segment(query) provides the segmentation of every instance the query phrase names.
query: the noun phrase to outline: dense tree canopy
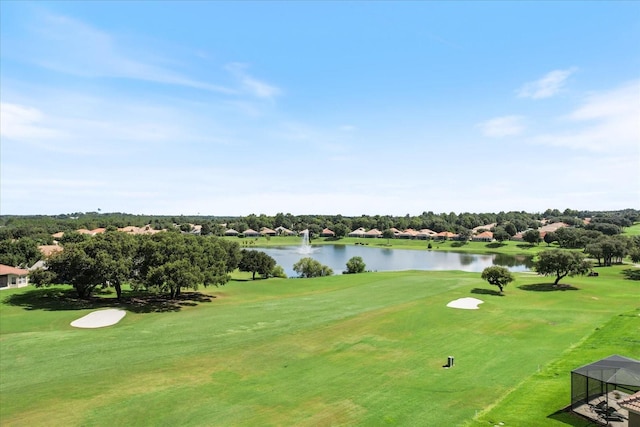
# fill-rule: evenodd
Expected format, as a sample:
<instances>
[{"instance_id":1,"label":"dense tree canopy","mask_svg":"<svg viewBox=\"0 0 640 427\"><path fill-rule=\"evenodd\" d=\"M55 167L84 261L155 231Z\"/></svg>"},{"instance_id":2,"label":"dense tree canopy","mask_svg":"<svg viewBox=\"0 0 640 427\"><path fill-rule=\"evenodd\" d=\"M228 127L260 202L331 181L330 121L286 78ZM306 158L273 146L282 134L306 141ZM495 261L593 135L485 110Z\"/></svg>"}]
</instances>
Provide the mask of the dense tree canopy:
<instances>
[{"instance_id":1,"label":"dense tree canopy","mask_svg":"<svg viewBox=\"0 0 640 427\"><path fill-rule=\"evenodd\" d=\"M329 276L333 274L332 269L325 265L323 265L318 261L314 259L309 257L305 257L296 262L293 267L294 271L304 278L316 277Z\"/></svg>"},{"instance_id":2,"label":"dense tree canopy","mask_svg":"<svg viewBox=\"0 0 640 427\"><path fill-rule=\"evenodd\" d=\"M498 241L498 242L502 242L506 240L509 240L511 236L510 237L509 233L502 227L499 226L494 229L493 234L494 239Z\"/></svg>"},{"instance_id":3,"label":"dense tree canopy","mask_svg":"<svg viewBox=\"0 0 640 427\"><path fill-rule=\"evenodd\" d=\"M294 230L308 229L316 233L326 227L331 228L338 238L358 227L373 228L384 230L394 227L403 230L407 228L420 229L430 229L436 232L447 231L458 233L461 228L472 229L481 225L495 224L505 229L511 237L516 230L522 232L529 228L537 229L544 217L550 222L561 221L577 227L583 231L596 231L601 230L607 234L628 226L640 220L640 211L634 209L606 212L548 209L542 213L529 213L521 211L490 213L435 213L431 211L425 211L418 215L393 216L389 215L363 215L356 217L348 217L341 215L293 215L289 213L278 213L274 216L251 214L243 217L215 216L154 216L117 213L81 212L51 216L0 216L0 240L30 237L34 239L40 244L51 244L51 234L62 231L66 232L83 228L91 230L100 227L150 226L157 230L181 227L185 230L191 230L190 225L202 225L204 229L203 234L220 235L227 227L242 232L248 228L259 231L263 227L273 228L281 226ZM585 227L585 218L592 219ZM607 227L613 224L617 229Z\"/></svg>"},{"instance_id":4,"label":"dense tree canopy","mask_svg":"<svg viewBox=\"0 0 640 427\"><path fill-rule=\"evenodd\" d=\"M17 266L27 268L31 266L40 259L41 259L42 255L38 248L38 242L30 237L27 237L16 240L10 239L0 240L0 264L12 266Z\"/></svg>"},{"instance_id":5,"label":"dense tree canopy","mask_svg":"<svg viewBox=\"0 0 640 427\"><path fill-rule=\"evenodd\" d=\"M120 299L122 292L122 284L128 283L148 289L169 293L172 298L178 296L183 288L197 289L200 285L204 286L225 284L229 280L228 271L235 269L240 258L238 245L211 237L201 237L177 232L148 235L132 235L115 231L95 235L88 239L75 243L66 243L63 251L53 255L46 261L47 271L38 270L32 274L32 281L37 286L45 286L56 283L72 285L80 298L89 297L97 287L113 287Z\"/></svg>"},{"instance_id":6,"label":"dense tree canopy","mask_svg":"<svg viewBox=\"0 0 640 427\"><path fill-rule=\"evenodd\" d=\"M522 236L524 241L532 245L536 244L536 245L540 243L541 240L540 231L531 229L524 232Z\"/></svg>"},{"instance_id":7,"label":"dense tree canopy","mask_svg":"<svg viewBox=\"0 0 640 427\"><path fill-rule=\"evenodd\" d=\"M227 265L228 253L224 245L220 244L218 239L201 237L188 234L172 233L158 233L150 236L144 235L136 258L135 281L149 289L155 289L169 293L172 298L179 296L182 288L191 288L197 290L199 286L222 285L228 282L229 278Z\"/></svg>"},{"instance_id":8,"label":"dense tree canopy","mask_svg":"<svg viewBox=\"0 0 640 427\"><path fill-rule=\"evenodd\" d=\"M585 253L591 257L596 259L599 265L610 266L615 262L621 263L624 257L632 248L632 242L619 236L603 236L586 245L585 249Z\"/></svg>"},{"instance_id":9,"label":"dense tree canopy","mask_svg":"<svg viewBox=\"0 0 640 427\"><path fill-rule=\"evenodd\" d=\"M276 265L276 261L269 255L261 251L243 249L241 252L241 258L238 267L241 271L252 272L252 279L255 280L256 273L259 273L264 279L271 275L273 270Z\"/></svg>"},{"instance_id":10,"label":"dense tree canopy","mask_svg":"<svg viewBox=\"0 0 640 427\"><path fill-rule=\"evenodd\" d=\"M354 256L347 261L346 266L347 270L346 271L347 274L352 274L361 273L365 271L366 265L363 260L362 257L358 256Z\"/></svg>"}]
</instances>

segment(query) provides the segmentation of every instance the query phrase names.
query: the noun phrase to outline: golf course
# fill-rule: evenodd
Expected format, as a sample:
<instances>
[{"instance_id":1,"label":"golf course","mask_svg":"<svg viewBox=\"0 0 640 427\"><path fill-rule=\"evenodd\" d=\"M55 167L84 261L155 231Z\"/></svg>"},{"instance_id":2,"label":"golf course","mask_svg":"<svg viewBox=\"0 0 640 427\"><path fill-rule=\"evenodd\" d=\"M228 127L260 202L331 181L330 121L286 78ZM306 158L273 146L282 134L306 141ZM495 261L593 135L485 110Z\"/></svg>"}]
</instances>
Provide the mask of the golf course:
<instances>
[{"instance_id":1,"label":"golf course","mask_svg":"<svg viewBox=\"0 0 640 427\"><path fill-rule=\"evenodd\" d=\"M562 411L570 402L570 370L613 354L640 358L640 281L628 279L631 264L598 268L599 277L567 277L554 289L551 278L520 272L502 295L480 278L480 274L455 271L415 271L368 273L305 279L249 280L249 273L236 273L228 285L186 292L179 301L125 298L121 304L108 292L92 303L76 299L69 286L4 290L0 295L0 425L5 426L83 426L146 425L295 426L378 425L421 426L588 426L589 422ZM121 308L127 313L116 325L95 329L73 328L70 323L98 309ZM448 308L448 302L469 296L483 301L476 310ZM444 368L450 355L456 359L453 368Z\"/></svg>"}]
</instances>

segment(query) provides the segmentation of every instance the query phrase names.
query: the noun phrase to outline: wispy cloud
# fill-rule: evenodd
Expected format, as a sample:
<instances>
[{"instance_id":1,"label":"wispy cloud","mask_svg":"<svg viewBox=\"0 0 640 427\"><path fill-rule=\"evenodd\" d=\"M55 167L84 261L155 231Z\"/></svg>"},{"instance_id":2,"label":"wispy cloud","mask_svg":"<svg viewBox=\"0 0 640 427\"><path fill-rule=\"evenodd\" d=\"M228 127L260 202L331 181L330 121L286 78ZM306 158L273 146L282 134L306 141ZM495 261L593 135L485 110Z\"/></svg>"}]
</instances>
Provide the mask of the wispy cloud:
<instances>
[{"instance_id":1,"label":"wispy cloud","mask_svg":"<svg viewBox=\"0 0 640 427\"><path fill-rule=\"evenodd\" d=\"M231 72L239 81L244 91L256 97L266 99L272 99L278 96L282 93L281 89L258 79L250 75L246 70L249 67L245 64L239 63L231 63L226 66L227 70Z\"/></svg>"},{"instance_id":2,"label":"wispy cloud","mask_svg":"<svg viewBox=\"0 0 640 427\"><path fill-rule=\"evenodd\" d=\"M15 50L9 53L45 68L72 75L87 77L111 77L132 79L187 87L228 94L232 94L236 92L228 87L194 79L165 65L168 61L155 52L149 52L146 48L136 50L135 43L128 43L114 35L91 26L70 17L48 13L40 14L36 22L31 28L30 37L20 42L20 50Z\"/></svg>"},{"instance_id":3,"label":"wispy cloud","mask_svg":"<svg viewBox=\"0 0 640 427\"><path fill-rule=\"evenodd\" d=\"M640 146L640 107L639 97L640 91L640 81L634 81L608 91L592 94L585 99L584 103L561 120L566 130L554 133L548 133L537 136L532 140L541 144L601 152L614 150L633 149L637 150Z\"/></svg>"},{"instance_id":4,"label":"wispy cloud","mask_svg":"<svg viewBox=\"0 0 640 427\"><path fill-rule=\"evenodd\" d=\"M0 117L3 117L0 121L0 137L10 139L20 140L27 139L49 139L61 136L61 133L45 124L45 117L41 110L35 108L17 104L4 102L0 104Z\"/></svg>"},{"instance_id":5,"label":"wispy cloud","mask_svg":"<svg viewBox=\"0 0 640 427\"><path fill-rule=\"evenodd\" d=\"M507 116L502 116L488 120L477 125L485 136L492 137L500 137L513 136L521 134L525 127L523 122L524 118L522 116L514 115Z\"/></svg>"},{"instance_id":6,"label":"wispy cloud","mask_svg":"<svg viewBox=\"0 0 640 427\"><path fill-rule=\"evenodd\" d=\"M234 137L232 129L219 123L233 118L233 113L219 111L214 107L176 101L168 103L151 99L141 100L135 97L116 95L102 97L85 93L81 94L64 88L50 89L35 85L28 91L17 93L9 89L4 97L9 101L0 103L0 135L6 147L29 149L37 148L41 152L72 154L80 156L105 156L118 157L123 151L129 155L119 157L119 161L140 156L158 155L171 150L177 140L183 147L204 145L209 146L227 145Z\"/></svg>"},{"instance_id":7,"label":"wispy cloud","mask_svg":"<svg viewBox=\"0 0 640 427\"><path fill-rule=\"evenodd\" d=\"M567 80L577 69L574 67L564 70L555 70L548 73L540 79L532 82L529 82L522 86L517 92L519 97L525 98L538 99L548 98L557 94L562 88Z\"/></svg>"}]
</instances>

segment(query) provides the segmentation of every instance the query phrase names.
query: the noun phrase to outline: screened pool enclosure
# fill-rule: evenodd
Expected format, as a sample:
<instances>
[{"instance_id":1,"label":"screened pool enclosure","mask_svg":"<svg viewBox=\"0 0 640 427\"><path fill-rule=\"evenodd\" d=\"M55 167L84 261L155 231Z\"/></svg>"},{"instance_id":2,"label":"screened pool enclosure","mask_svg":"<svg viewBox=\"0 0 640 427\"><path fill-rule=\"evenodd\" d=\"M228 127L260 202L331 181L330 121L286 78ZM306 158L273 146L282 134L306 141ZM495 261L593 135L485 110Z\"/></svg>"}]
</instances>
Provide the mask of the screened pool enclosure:
<instances>
[{"instance_id":1,"label":"screened pool enclosure","mask_svg":"<svg viewBox=\"0 0 640 427\"><path fill-rule=\"evenodd\" d=\"M640 361L619 355L614 355L598 361L578 368L571 372L571 410L605 424L625 423L628 414L618 406L618 401L627 396L640 390Z\"/></svg>"}]
</instances>

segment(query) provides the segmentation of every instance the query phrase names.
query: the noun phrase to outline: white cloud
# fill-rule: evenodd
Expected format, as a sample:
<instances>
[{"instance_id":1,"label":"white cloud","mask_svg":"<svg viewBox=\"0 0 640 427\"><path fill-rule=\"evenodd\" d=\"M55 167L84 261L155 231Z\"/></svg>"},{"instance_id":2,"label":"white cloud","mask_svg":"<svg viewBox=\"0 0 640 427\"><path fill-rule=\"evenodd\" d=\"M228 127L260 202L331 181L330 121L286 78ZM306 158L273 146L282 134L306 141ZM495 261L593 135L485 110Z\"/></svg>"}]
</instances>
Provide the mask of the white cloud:
<instances>
[{"instance_id":1,"label":"white cloud","mask_svg":"<svg viewBox=\"0 0 640 427\"><path fill-rule=\"evenodd\" d=\"M513 136L521 134L524 130L523 117L516 115L511 115L494 118L479 124L478 125L484 135L490 137L498 137Z\"/></svg>"},{"instance_id":2,"label":"white cloud","mask_svg":"<svg viewBox=\"0 0 640 427\"><path fill-rule=\"evenodd\" d=\"M7 148L15 148L27 146L35 147L41 152L73 154L83 156L96 156L98 162L106 156L117 158L121 161L138 156L160 156L174 149L178 140L182 147L188 147L229 145L235 138L234 130L222 122L230 122L235 114L213 106L177 101L168 104L163 100L141 99L128 96L102 96L98 94L80 93L59 88L54 89L35 85L27 91L7 90L3 95L9 102L0 103L0 135ZM129 156L121 156L125 151Z\"/></svg>"},{"instance_id":3,"label":"white cloud","mask_svg":"<svg viewBox=\"0 0 640 427\"><path fill-rule=\"evenodd\" d=\"M555 70L548 73L540 79L536 81L526 83L523 87L518 90L518 97L537 99L549 98L555 95L561 90L569 76L571 76L576 71L576 67L564 70Z\"/></svg>"},{"instance_id":4,"label":"white cloud","mask_svg":"<svg viewBox=\"0 0 640 427\"><path fill-rule=\"evenodd\" d=\"M113 35L66 16L52 14L48 13L41 16L32 29L33 39L22 40L20 50L14 49L10 54L52 70L77 76L90 77L110 77L134 79L189 87L227 94L236 93L232 89L219 85L192 79L163 65L167 61L145 48L136 50L135 42L120 40Z\"/></svg>"},{"instance_id":5,"label":"white cloud","mask_svg":"<svg viewBox=\"0 0 640 427\"><path fill-rule=\"evenodd\" d=\"M259 98L268 99L274 98L282 93L281 89L277 87L257 79L246 72L247 65L239 63L231 63L226 67L239 81L243 89L251 95Z\"/></svg>"},{"instance_id":6,"label":"white cloud","mask_svg":"<svg viewBox=\"0 0 640 427\"><path fill-rule=\"evenodd\" d=\"M44 124L45 120L44 114L39 110L35 108L17 104L4 102L0 104L0 137L5 138L18 140L25 139L49 139L62 135L57 130L50 128Z\"/></svg>"},{"instance_id":7,"label":"white cloud","mask_svg":"<svg viewBox=\"0 0 640 427\"><path fill-rule=\"evenodd\" d=\"M566 129L563 131L539 135L533 138L534 142L547 145L599 152L630 149L638 150L640 146L640 81L634 81L608 91L593 94L587 97L583 104L561 120Z\"/></svg>"}]
</instances>

